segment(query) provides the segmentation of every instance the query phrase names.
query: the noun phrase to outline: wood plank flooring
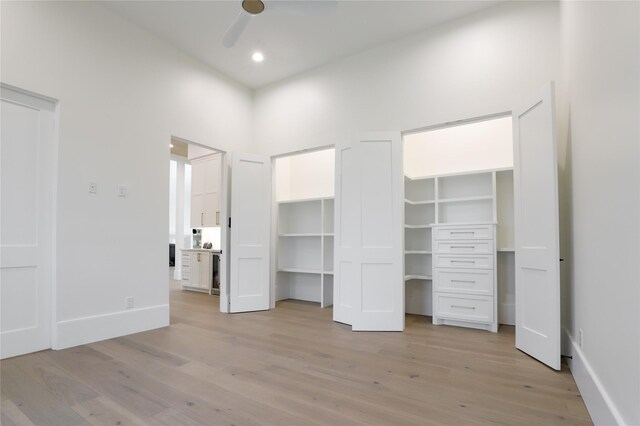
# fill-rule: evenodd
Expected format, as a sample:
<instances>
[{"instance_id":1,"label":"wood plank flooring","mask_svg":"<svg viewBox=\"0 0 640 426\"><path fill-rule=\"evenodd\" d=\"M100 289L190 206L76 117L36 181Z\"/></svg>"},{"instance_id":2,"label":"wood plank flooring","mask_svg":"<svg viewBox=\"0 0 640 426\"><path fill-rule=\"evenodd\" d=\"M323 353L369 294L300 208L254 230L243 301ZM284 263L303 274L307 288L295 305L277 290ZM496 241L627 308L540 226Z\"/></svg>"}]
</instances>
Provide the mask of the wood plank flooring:
<instances>
[{"instance_id":1,"label":"wood plank flooring","mask_svg":"<svg viewBox=\"0 0 640 426\"><path fill-rule=\"evenodd\" d=\"M274 311L227 315L218 313L218 297L178 290L174 283L171 293L171 326L160 329L60 351L46 351L1 361L1 419L2 425L217 425L587 425L592 423L566 364L560 373L552 370L514 349L514 328L503 326L498 334L475 330L431 325L428 317L408 316L404 333L352 333L349 327L331 321L332 311L306 302L282 301Z\"/></svg>"}]
</instances>

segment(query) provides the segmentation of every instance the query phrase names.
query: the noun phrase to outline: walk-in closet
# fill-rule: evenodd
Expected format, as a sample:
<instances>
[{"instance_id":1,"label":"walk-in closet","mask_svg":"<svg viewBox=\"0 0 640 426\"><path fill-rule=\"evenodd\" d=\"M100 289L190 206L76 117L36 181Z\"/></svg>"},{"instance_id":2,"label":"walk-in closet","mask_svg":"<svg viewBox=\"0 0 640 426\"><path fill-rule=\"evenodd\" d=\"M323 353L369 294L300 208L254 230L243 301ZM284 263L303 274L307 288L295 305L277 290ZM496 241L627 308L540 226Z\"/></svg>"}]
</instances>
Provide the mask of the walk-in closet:
<instances>
[{"instance_id":1,"label":"walk-in closet","mask_svg":"<svg viewBox=\"0 0 640 426\"><path fill-rule=\"evenodd\" d=\"M275 300L293 299L318 303L321 308L333 305L334 205L334 175L335 149L325 149L318 151L296 154L275 158L274 163L274 190L275 194L274 213L274 229L276 246L275 267Z\"/></svg>"},{"instance_id":2,"label":"walk-in closet","mask_svg":"<svg viewBox=\"0 0 640 426\"><path fill-rule=\"evenodd\" d=\"M434 324L448 324L496 331L499 324L515 324L513 173L513 148L511 116L427 130L405 135L403 139L404 171L404 254L405 313L432 316Z\"/></svg>"}]
</instances>

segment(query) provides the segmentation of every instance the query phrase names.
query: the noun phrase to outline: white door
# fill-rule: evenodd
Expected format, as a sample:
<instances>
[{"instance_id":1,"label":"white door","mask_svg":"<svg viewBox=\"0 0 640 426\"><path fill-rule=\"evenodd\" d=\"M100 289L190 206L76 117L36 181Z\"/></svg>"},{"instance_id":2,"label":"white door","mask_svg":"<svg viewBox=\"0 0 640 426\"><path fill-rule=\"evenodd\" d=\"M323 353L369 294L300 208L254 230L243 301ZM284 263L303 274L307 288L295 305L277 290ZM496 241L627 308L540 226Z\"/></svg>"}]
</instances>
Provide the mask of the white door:
<instances>
[{"instance_id":1,"label":"white door","mask_svg":"<svg viewBox=\"0 0 640 426\"><path fill-rule=\"evenodd\" d=\"M553 368L560 369L560 299L558 198L554 87L553 82L513 113L514 143L514 158L516 273L516 347Z\"/></svg>"},{"instance_id":2,"label":"white door","mask_svg":"<svg viewBox=\"0 0 640 426\"><path fill-rule=\"evenodd\" d=\"M231 258L230 273L230 312L269 310L270 244L271 180L271 158L258 155L233 153L231 175L231 239L230 254Z\"/></svg>"},{"instance_id":3,"label":"white door","mask_svg":"<svg viewBox=\"0 0 640 426\"><path fill-rule=\"evenodd\" d=\"M356 219L355 213L356 209L356 176L353 163L353 150L350 145L336 145L335 174L334 233L334 269L333 320L339 322L352 325L352 313L355 283L354 270L355 259Z\"/></svg>"},{"instance_id":4,"label":"white door","mask_svg":"<svg viewBox=\"0 0 640 426\"><path fill-rule=\"evenodd\" d=\"M1 211L0 228L0 301L1 316L0 329L0 357L5 358L51 348L51 322L53 259L53 247L55 175L54 171L55 159L55 103L44 99L2 86L1 91L0 198Z\"/></svg>"},{"instance_id":5,"label":"white door","mask_svg":"<svg viewBox=\"0 0 640 426\"><path fill-rule=\"evenodd\" d=\"M405 315L404 308L403 249L403 178L401 133L397 132L379 132L363 134L353 143L352 166L356 176L354 187L355 214L354 235L355 239L354 266L352 270L354 289L352 327L353 331L403 331Z\"/></svg>"}]
</instances>

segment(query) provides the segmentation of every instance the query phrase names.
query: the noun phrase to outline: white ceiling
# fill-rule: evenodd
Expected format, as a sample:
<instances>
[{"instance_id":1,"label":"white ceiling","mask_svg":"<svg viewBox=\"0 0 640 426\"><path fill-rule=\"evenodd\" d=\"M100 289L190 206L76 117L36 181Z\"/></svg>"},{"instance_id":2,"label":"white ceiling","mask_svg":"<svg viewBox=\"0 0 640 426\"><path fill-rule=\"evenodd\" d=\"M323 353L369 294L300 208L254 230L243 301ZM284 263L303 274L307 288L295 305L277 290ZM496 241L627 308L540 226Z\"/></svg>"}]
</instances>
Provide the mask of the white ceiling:
<instances>
[{"instance_id":1,"label":"white ceiling","mask_svg":"<svg viewBox=\"0 0 640 426\"><path fill-rule=\"evenodd\" d=\"M222 37L241 9L241 0L228 1L101 1L100 4L245 85L251 88L258 88L366 49L442 23L499 3L500 0L448 1L371 1L363 0L339 1L337 8L325 15L307 16L288 13L278 10L270 10L267 1L265 12L252 18L235 47L228 49L222 46ZM251 54L257 49L265 54L265 61L258 64L251 61Z\"/></svg>"}]
</instances>

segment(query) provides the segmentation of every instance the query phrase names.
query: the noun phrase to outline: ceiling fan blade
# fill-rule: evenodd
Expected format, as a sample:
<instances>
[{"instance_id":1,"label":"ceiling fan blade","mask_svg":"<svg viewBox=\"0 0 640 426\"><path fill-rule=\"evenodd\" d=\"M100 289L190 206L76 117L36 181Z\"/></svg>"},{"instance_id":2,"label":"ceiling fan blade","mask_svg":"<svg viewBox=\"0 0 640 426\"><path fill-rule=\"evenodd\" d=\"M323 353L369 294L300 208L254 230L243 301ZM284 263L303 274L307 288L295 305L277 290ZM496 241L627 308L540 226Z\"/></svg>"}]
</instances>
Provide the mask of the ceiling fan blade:
<instances>
[{"instance_id":1,"label":"ceiling fan blade","mask_svg":"<svg viewBox=\"0 0 640 426\"><path fill-rule=\"evenodd\" d=\"M321 15L329 13L336 9L339 3L335 0L270 0L267 4L268 9L276 10L299 15Z\"/></svg>"},{"instance_id":2,"label":"ceiling fan blade","mask_svg":"<svg viewBox=\"0 0 640 426\"><path fill-rule=\"evenodd\" d=\"M223 38L223 46L229 48L234 46L249 22L251 18L251 14L241 11L226 32Z\"/></svg>"}]
</instances>

